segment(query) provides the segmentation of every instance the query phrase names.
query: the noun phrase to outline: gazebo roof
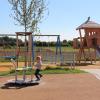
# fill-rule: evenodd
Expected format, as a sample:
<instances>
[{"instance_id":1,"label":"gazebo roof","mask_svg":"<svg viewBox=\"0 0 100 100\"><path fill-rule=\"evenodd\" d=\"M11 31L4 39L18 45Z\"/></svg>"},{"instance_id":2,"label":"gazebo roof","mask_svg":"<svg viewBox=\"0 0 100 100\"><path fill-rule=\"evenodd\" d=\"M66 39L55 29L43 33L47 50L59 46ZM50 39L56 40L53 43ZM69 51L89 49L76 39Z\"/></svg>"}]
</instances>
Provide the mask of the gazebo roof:
<instances>
[{"instance_id":1,"label":"gazebo roof","mask_svg":"<svg viewBox=\"0 0 100 100\"><path fill-rule=\"evenodd\" d=\"M90 17L88 17L87 21L86 21L78 27L77 26L76 30L81 29L94 28L100 28L100 24L97 23L93 21L90 21Z\"/></svg>"}]
</instances>

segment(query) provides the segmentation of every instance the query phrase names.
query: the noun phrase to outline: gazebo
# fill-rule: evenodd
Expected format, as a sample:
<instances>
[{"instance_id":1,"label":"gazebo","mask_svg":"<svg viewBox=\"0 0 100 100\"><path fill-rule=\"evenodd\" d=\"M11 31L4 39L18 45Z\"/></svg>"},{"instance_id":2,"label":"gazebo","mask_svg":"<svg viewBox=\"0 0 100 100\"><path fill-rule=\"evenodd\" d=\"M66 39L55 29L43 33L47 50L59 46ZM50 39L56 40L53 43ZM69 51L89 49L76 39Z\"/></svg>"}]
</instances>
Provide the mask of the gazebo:
<instances>
[{"instance_id":1,"label":"gazebo","mask_svg":"<svg viewBox=\"0 0 100 100\"><path fill-rule=\"evenodd\" d=\"M81 58L83 53L84 57L85 59L86 57L86 55L84 49L85 48L89 49L88 50L89 57L92 63L92 56L90 52L90 48L92 48L96 51L96 49L100 54L100 48L99 50L100 42L100 24L97 23L93 21L90 21L90 17L88 17L87 21L86 21L78 27L77 26L76 30L79 30L80 41L79 56L79 61ZM84 32L84 36L82 38L82 32ZM95 51L95 59L96 57L96 53Z\"/></svg>"}]
</instances>

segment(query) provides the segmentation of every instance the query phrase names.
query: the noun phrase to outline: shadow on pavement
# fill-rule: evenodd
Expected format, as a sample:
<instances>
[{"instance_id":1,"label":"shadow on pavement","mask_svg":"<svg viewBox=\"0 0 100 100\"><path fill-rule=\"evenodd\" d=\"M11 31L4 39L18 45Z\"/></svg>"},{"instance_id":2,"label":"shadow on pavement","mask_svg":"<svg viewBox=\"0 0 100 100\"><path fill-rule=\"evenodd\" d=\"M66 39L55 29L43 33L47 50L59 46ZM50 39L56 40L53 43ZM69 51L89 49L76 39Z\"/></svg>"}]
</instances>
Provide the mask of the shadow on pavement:
<instances>
[{"instance_id":1,"label":"shadow on pavement","mask_svg":"<svg viewBox=\"0 0 100 100\"><path fill-rule=\"evenodd\" d=\"M39 85L39 83L31 83L25 84L27 83L22 84L12 83L8 83L4 84L4 85L0 87L2 89L19 89L28 87L33 86Z\"/></svg>"}]
</instances>

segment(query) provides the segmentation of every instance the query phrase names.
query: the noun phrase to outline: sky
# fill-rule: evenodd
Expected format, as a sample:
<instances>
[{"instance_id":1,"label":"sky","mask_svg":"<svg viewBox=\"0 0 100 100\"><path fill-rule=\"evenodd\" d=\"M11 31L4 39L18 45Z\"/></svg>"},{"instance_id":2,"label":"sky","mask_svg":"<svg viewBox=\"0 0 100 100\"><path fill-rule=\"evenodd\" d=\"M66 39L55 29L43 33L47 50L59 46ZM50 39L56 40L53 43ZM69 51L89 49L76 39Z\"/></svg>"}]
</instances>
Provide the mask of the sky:
<instances>
[{"instance_id":1,"label":"sky","mask_svg":"<svg viewBox=\"0 0 100 100\"><path fill-rule=\"evenodd\" d=\"M47 0L48 7L47 5L47 7L49 12L49 16L45 11L44 17L45 16L39 24L39 29L40 27L41 34L54 34L59 35L61 36L61 40L72 40L74 38L79 36L79 34L77 30L76 32L76 28L84 22L86 21L89 16L90 16L92 21L94 21L98 23L100 23L100 0ZM1 0L0 5L0 34L15 34L15 32L22 31L23 31L21 27L14 24L15 22L11 16L10 17L11 12L12 14L11 5L9 5L8 0Z\"/></svg>"}]
</instances>

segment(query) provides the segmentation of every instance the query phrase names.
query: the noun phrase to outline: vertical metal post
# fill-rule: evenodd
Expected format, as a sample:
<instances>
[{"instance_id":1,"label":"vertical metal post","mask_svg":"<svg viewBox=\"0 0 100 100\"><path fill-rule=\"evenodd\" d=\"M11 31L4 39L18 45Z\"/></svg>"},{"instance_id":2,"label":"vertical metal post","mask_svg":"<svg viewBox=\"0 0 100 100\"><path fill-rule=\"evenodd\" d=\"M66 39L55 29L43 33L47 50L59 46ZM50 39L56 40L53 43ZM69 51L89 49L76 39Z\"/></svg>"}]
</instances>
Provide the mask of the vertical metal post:
<instances>
[{"instance_id":1,"label":"vertical metal post","mask_svg":"<svg viewBox=\"0 0 100 100\"><path fill-rule=\"evenodd\" d=\"M18 38L18 34L16 32L16 40L17 38L16 42L17 48L16 49L16 53L17 57L16 62L15 75L15 81L17 81L17 73L16 69L18 68L18 55L19 51L18 48L19 50L18 46L19 48Z\"/></svg>"},{"instance_id":2,"label":"vertical metal post","mask_svg":"<svg viewBox=\"0 0 100 100\"><path fill-rule=\"evenodd\" d=\"M61 51L61 42L60 42L60 36L59 35L57 36L57 43L56 43L56 57L55 57L55 64L57 59L58 52L60 54L60 58L62 58L62 51ZM59 51L58 51L59 50ZM61 60L61 59L60 59Z\"/></svg>"},{"instance_id":3,"label":"vertical metal post","mask_svg":"<svg viewBox=\"0 0 100 100\"><path fill-rule=\"evenodd\" d=\"M32 39L32 61L34 65L34 63L35 51L35 44L34 40L35 36L33 36Z\"/></svg>"}]
</instances>

